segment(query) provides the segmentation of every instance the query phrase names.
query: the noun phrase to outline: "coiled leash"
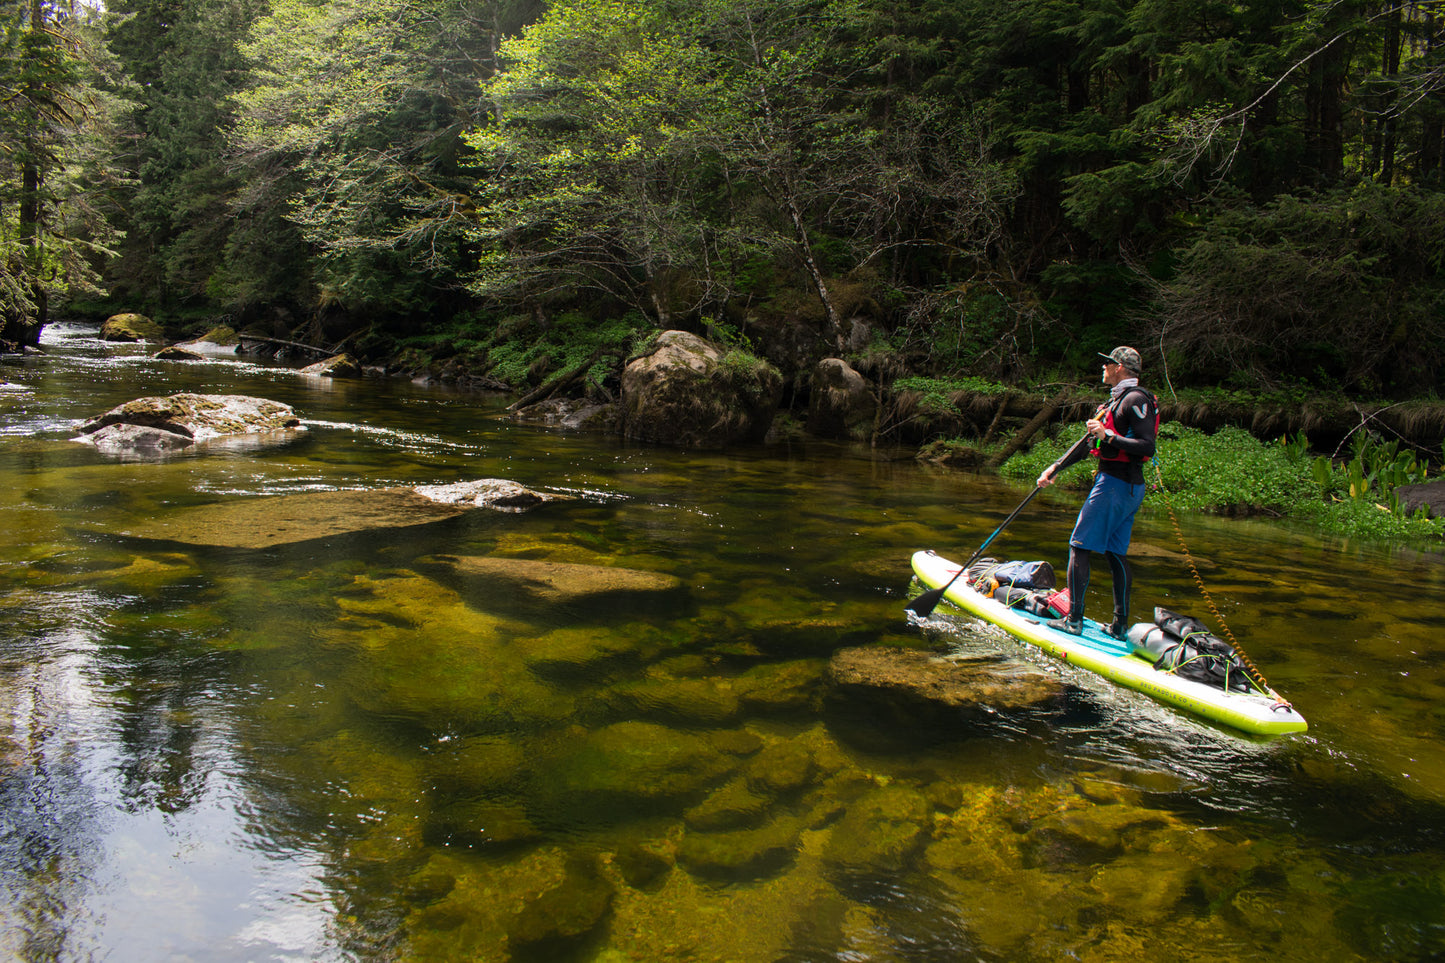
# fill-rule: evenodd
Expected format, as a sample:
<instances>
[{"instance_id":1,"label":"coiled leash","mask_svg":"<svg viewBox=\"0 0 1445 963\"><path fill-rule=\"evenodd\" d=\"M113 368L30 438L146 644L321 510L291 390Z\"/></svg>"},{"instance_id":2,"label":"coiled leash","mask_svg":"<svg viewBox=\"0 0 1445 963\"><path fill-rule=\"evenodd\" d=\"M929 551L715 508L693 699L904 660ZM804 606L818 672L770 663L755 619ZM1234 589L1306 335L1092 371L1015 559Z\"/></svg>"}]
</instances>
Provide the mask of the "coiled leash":
<instances>
[{"instance_id":1,"label":"coiled leash","mask_svg":"<svg viewBox=\"0 0 1445 963\"><path fill-rule=\"evenodd\" d=\"M1223 631L1233 651L1239 658L1251 680L1266 694L1276 701L1271 708L1276 711L1293 709L1291 704L1280 696L1269 686L1262 673L1244 651L1233 634L1206 587L1193 557L1184 539L1180 525L1162 476L1159 459L1156 455L1154 462L1158 490L1162 493L1173 528L1193 578L1210 611Z\"/></svg>"}]
</instances>

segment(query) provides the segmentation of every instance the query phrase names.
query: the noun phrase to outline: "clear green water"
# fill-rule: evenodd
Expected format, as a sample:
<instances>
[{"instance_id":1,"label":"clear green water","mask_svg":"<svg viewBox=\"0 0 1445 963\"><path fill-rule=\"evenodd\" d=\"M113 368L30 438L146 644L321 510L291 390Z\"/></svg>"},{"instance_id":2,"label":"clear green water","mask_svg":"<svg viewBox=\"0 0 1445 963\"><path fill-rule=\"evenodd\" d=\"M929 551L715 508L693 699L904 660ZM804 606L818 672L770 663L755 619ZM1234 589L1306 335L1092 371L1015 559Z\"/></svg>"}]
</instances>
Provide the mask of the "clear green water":
<instances>
[{"instance_id":1,"label":"clear green water","mask_svg":"<svg viewBox=\"0 0 1445 963\"><path fill-rule=\"evenodd\" d=\"M1420 959L1445 953L1445 680L1440 556L1331 542L1273 522L1183 518L1184 534L1233 630L1268 677L1312 722L1308 735L1256 742L1208 726L945 617L921 631L903 622L914 549L967 554L1024 494L994 478L944 473L842 446L793 442L722 454L672 451L508 422L499 399L377 381L333 383L232 360L171 364L57 331L47 355L0 365L0 805L0 954L24 960L625 960ZM428 526L322 539L262 551L199 547L134 535L272 495L448 482L495 476L582 496L525 514L478 513ZM1059 699L1026 713L918 719L831 698L824 671L835 649L878 644L1005 654L1063 674ZM294 405L309 427L291 444L145 463L110 460L68 440L76 424L130 398L180 391L254 394ZM644 605L549 603L501 587L437 577L436 555L611 565L677 577L686 589ZM1041 495L995 544L1002 555L1061 561L1076 496ZM1159 554L1138 557L1136 606L1205 613L1182 563ZM1155 505L1136 529L1136 545L1177 551L1169 520ZM1099 573L1091 600L1101 610L1108 576Z\"/></svg>"}]
</instances>

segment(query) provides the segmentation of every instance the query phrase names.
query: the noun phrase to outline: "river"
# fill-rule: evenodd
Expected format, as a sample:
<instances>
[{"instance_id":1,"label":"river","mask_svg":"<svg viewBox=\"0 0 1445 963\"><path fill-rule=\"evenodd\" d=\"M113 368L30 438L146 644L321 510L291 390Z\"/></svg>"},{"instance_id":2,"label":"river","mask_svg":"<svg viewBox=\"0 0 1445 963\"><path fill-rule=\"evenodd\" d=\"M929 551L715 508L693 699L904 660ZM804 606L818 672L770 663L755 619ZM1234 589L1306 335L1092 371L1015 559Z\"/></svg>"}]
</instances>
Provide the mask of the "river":
<instances>
[{"instance_id":1,"label":"river","mask_svg":"<svg viewBox=\"0 0 1445 963\"><path fill-rule=\"evenodd\" d=\"M508 421L503 398L381 380L333 381L231 357L174 363L67 327L48 329L44 355L0 360L0 818L0 953L19 960L535 960L624 961L1421 959L1445 953L1445 593L1438 550L1336 542L1278 521L1182 517L1182 534L1208 589L1253 661L1311 722L1308 733L1264 741L1214 727L1027 650L941 607L922 629L904 621L913 550L965 555L994 529L1024 493L996 477L942 471L846 445L796 439L720 453L671 450ZM476 512L456 520L254 550L203 548L134 536L156 522L277 495L455 482L492 476L576 496L524 514ZM1027 661L1058 676L1061 696L1041 708L943 721L902 718L830 699L824 669L836 649L884 644ZM126 400L183 391L252 394L293 405L305 426L288 444L123 462L71 441L77 425ZM437 555L617 566L680 579L685 597L653 605L589 609L468 590L432 577ZM1136 527L1135 606L1207 614L1166 513L1150 500ZM993 546L1005 557L1049 559L1060 569L1078 494L1040 495ZM1106 606L1108 569L1095 566L1093 610Z\"/></svg>"}]
</instances>

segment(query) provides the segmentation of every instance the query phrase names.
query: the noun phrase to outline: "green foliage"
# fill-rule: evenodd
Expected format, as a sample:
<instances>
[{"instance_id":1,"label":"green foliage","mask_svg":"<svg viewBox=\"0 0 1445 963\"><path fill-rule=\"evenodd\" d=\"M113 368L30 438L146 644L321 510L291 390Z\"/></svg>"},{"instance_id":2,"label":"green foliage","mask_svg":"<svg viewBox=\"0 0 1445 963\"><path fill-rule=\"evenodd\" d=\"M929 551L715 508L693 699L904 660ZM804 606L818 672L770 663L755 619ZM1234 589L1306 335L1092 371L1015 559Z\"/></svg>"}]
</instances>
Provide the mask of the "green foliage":
<instances>
[{"instance_id":1,"label":"green foliage","mask_svg":"<svg viewBox=\"0 0 1445 963\"><path fill-rule=\"evenodd\" d=\"M569 372L592 360L586 379L599 385L629 356L638 339L653 330L646 319L638 312L597 321L577 312L568 312L559 316L543 330L531 323L499 328L490 339L478 345L486 349L493 376L512 385L540 384L550 375Z\"/></svg>"},{"instance_id":2,"label":"green foliage","mask_svg":"<svg viewBox=\"0 0 1445 963\"><path fill-rule=\"evenodd\" d=\"M1161 289L1159 331L1186 359L1194 377L1219 378L1246 373L1259 385L1276 383L1280 372L1322 373L1325 379L1353 391L1428 391L1445 361L1445 283L1438 252L1445 248L1445 194L1412 187L1389 187L1363 182L1353 187L1278 197L1267 205L1225 204L1205 223L1181 255L1176 278Z\"/></svg>"},{"instance_id":3,"label":"green foliage","mask_svg":"<svg viewBox=\"0 0 1445 963\"><path fill-rule=\"evenodd\" d=\"M1155 490L1161 477L1169 504L1177 511L1201 511L1227 514L1260 513L1308 520L1330 534L1383 539L1445 535L1445 519L1404 518L1381 483L1392 484L1424 478L1423 471L1391 446L1365 442L1344 470L1332 467L1328 459L1311 459L1301 436L1266 444L1240 428L1224 428L1210 435L1172 422L1161 426L1156 463L1146 467L1146 479ZM1003 475L1032 481L1085 431L1082 423L1065 427L1059 435L1009 459L1001 469ZM1060 484L1081 490L1090 484L1092 466L1088 459L1063 473ZM1339 498L1336 493L1352 479L1375 487L1360 489L1362 496ZM1159 511L1165 496L1157 493L1145 500L1145 511Z\"/></svg>"},{"instance_id":4,"label":"green foliage","mask_svg":"<svg viewBox=\"0 0 1445 963\"><path fill-rule=\"evenodd\" d=\"M920 395L917 404L919 409L925 412L960 414L952 399L959 394L975 394L998 395L1007 390L1002 384L984 379L970 376L947 378L934 378L918 376L910 376L893 381L894 393L915 392Z\"/></svg>"},{"instance_id":5,"label":"green foliage","mask_svg":"<svg viewBox=\"0 0 1445 963\"><path fill-rule=\"evenodd\" d=\"M116 233L108 217L113 192L121 178L113 158L120 152L114 126L125 105L117 92L128 87L99 38L99 13L88 7L11 1L0 3L0 347L33 342L52 305L102 294L96 265L109 256Z\"/></svg>"}]
</instances>

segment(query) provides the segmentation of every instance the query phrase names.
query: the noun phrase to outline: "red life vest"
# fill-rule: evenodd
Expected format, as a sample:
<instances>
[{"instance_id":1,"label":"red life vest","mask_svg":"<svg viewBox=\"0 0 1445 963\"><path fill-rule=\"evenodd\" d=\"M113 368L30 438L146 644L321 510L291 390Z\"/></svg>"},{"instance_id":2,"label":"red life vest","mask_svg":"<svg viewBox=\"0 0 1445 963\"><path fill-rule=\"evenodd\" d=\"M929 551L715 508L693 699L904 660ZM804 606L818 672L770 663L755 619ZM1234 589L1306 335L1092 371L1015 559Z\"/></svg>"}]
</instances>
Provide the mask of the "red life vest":
<instances>
[{"instance_id":1,"label":"red life vest","mask_svg":"<svg viewBox=\"0 0 1445 963\"><path fill-rule=\"evenodd\" d=\"M1134 386L1128 389L1115 401L1100 405L1095 418L1100 420L1107 432L1123 435L1115 428L1115 414L1118 407L1122 405L1132 392L1138 391L1146 396L1153 404L1155 420L1155 430L1156 438L1160 422L1160 413L1157 398L1144 389ZM1129 462L1136 460L1115 446L1111 454L1103 454L1102 447L1107 443L1095 437L1091 444L1090 455L1102 461ZM1141 464L1148 464L1152 459L1151 455L1137 460Z\"/></svg>"}]
</instances>

